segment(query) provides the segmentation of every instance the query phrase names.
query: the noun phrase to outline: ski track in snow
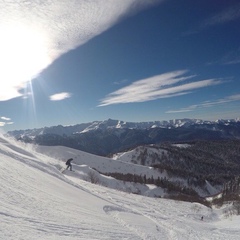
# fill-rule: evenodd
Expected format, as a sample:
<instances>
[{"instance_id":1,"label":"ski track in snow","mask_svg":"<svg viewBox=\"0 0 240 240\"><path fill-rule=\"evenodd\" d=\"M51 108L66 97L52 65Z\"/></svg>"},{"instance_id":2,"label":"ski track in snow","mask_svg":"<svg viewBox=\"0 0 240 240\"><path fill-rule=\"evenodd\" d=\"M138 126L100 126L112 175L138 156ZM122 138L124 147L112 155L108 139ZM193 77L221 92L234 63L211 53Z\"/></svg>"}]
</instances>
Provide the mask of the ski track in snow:
<instances>
[{"instance_id":1,"label":"ski track in snow","mask_svg":"<svg viewBox=\"0 0 240 240\"><path fill-rule=\"evenodd\" d=\"M29 240L36 239L99 239L98 236L104 234L104 230L99 222L94 222L95 212L91 212L85 211L85 218L89 215L90 221L80 220L81 224L79 227L79 221L76 215L71 215L71 212L75 211L79 211L78 218L84 211L83 209L74 209L74 202L71 203L72 210L66 207L69 203L65 201L64 196L60 196L51 195L48 190L44 190L44 183L36 185L32 184L35 180L33 175L39 175L39 168L36 169L28 166L18 159L15 159L11 169L7 168L7 161L12 161L12 158L7 159L5 156L5 159L1 160L1 177L0 188L1 194L0 203L1 229L4 228L4 232L7 232L7 235L0 231L0 239L6 240L11 239L18 239L15 237L19 235L19 239ZM128 233L120 233L113 230L112 233L108 233L107 240L112 234L112 238L116 237L116 239L131 239ZM40 178L48 177L45 172L40 172L43 176ZM21 170L19 169L26 168L23 178ZM72 219L72 221L64 221L64 219ZM62 176L65 181L69 183L66 178ZM92 223L95 228L90 228ZM54 211L48 211L48 209L54 209ZM77 221L74 224L74 217ZM51 181L47 183L51 186ZM104 239L103 235L100 239ZM44 198L48 196L46 200ZM21 228L21 234L19 231ZM78 208L80 207L76 204Z\"/></svg>"},{"instance_id":2,"label":"ski track in snow","mask_svg":"<svg viewBox=\"0 0 240 240\"><path fill-rule=\"evenodd\" d=\"M101 198L105 195L105 199L114 205L106 205L103 210L108 214L112 216L115 221L133 232L143 240L153 240L157 239L172 240L210 240L223 239L234 240L239 239L238 235L239 231L230 230L230 231L223 230L211 225L206 227L206 229L202 228L201 226L215 219L215 217L211 210L204 206L197 204L195 208L200 207L200 213L194 213L194 205L192 206L193 210L193 214L185 213L182 211L177 209L177 207L172 208L172 205L189 205L189 203L163 199L165 207L159 208L159 203L155 198L151 202L156 204L148 205L150 201L146 201L144 197L131 194L130 200L128 200L129 194L116 192L114 190L106 191L100 187L93 186L92 190L92 194L97 195ZM144 231L142 230L144 226L136 226L133 221L129 221L123 213L128 213L125 215L133 214L135 219L145 218L144 224L148 223L148 230ZM204 215L205 222L200 220L202 215ZM132 200L134 195L135 200L133 204ZM168 209L172 209L173 213ZM118 195L123 195L122 198ZM146 232L150 233L152 234L147 234Z\"/></svg>"},{"instance_id":3,"label":"ski track in snow","mask_svg":"<svg viewBox=\"0 0 240 240\"><path fill-rule=\"evenodd\" d=\"M122 225L126 227L130 230L136 233L142 239L146 240L150 240L167 239L171 240L178 239L184 239L186 235L183 236L183 238L179 238L179 234L174 230L174 231L169 229L173 228L168 224L165 224L162 222L169 218L167 216L164 220L164 216L160 221L154 217L137 209L136 208L136 204L135 202L135 207L131 206L131 203L127 202L126 201L121 208L117 208L112 206L106 206L104 207L104 211L108 214L109 214L118 222ZM148 231L151 232L151 235L147 234L141 230L143 226L137 226L132 222L128 222L124 220L124 216L122 216L124 212L125 212L137 215L134 218L138 219L138 222L140 218L145 218L144 222L146 226L146 219L148 220ZM149 207L145 205L148 209L150 208ZM150 231L149 228L153 228Z\"/></svg>"},{"instance_id":4,"label":"ski track in snow","mask_svg":"<svg viewBox=\"0 0 240 240\"><path fill-rule=\"evenodd\" d=\"M115 221L116 221L121 225L125 227L129 230L133 232L142 239L153 239L148 235L140 230L140 228L138 228L131 223L131 224L127 222L127 221L122 218L124 217L120 217L120 215L124 215L124 213L128 213L126 214L128 215L132 213L132 214L136 214L137 213L130 212L121 208L114 207L112 206L107 206L107 205L103 208L106 213L113 217ZM136 216L138 219L139 221L139 217L141 216ZM139 239L138 237L137 239Z\"/></svg>"},{"instance_id":5,"label":"ski track in snow","mask_svg":"<svg viewBox=\"0 0 240 240\"><path fill-rule=\"evenodd\" d=\"M150 198L118 191L90 183L80 179L77 170L73 172L67 171L62 174L61 170L63 163L56 162L52 163L50 158L34 152L29 152L0 139L0 172L0 194L0 239L7 240L31 240L38 239L51 240L55 239L62 240L98 239L131 240L206 240L235 240L239 239L240 230L234 228L220 227L216 224L220 221L218 214L204 206L196 203L190 203L171 200ZM204 221L199 220L204 216Z\"/></svg>"}]
</instances>

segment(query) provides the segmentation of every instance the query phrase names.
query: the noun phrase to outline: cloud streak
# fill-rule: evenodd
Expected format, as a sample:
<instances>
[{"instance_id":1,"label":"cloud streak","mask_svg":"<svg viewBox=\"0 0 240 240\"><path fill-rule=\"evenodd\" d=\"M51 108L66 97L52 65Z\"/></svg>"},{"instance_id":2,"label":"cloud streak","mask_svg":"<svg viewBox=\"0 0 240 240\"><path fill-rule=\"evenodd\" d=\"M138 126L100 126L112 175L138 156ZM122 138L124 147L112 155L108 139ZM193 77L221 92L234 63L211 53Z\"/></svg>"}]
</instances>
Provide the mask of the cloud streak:
<instances>
[{"instance_id":1,"label":"cloud streak","mask_svg":"<svg viewBox=\"0 0 240 240\"><path fill-rule=\"evenodd\" d=\"M208 27L220 24L222 24L233 21L239 18L240 18L240 4L236 4L219 13L205 20L202 25L202 28Z\"/></svg>"},{"instance_id":2,"label":"cloud streak","mask_svg":"<svg viewBox=\"0 0 240 240\"><path fill-rule=\"evenodd\" d=\"M238 101L240 101L240 94L235 94L237 95L231 95L224 98L218 99L214 101L206 101L199 104L193 105L191 105L187 107L176 110L172 110L165 112L168 113L177 113L188 112L193 111L200 108L205 108L214 107L214 106L228 103Z\"/></svg>"},{"instance_id":3,"label":"cloud streak","mask_svg":"<svg viewBox=\"0 0 240 240\"><path fill-rule=\"evenodd\" d=\"M71 94L66 92L61 92L63 93L58 93L50 96L49 99L52 101L60 101L71 97Z\"/></svg>"},{"instance_id":4,"label":"cloud streak","mask_svg":"<svg viewBox=\"0 0 240 240\"><path fill-rule=\"evenodd\" d=\"M31 80L35 77L44 69L48 66L57 58L63 54L85 43L94 37L104 32L123 18L129 15L158 3L163 0L151 0L147 1L143 0L109 0L99 1L95 0L91 1L85 0L78 1L72 0L65 1L53 0L38 1L32 0L27 1L23 0L14 1L2 0L0 3L0 32L1 36L0 41L0 66L1 70L0 75L0 80L5 83L1 86L0 93L0 101L5 101L14 98L22 96L21 90L26 86L27 82Z\"/></svg>"},{"instance_id":5,"label":"cloud streak","mask_svg":"<svg viewBox=\"0 0 240 240\"><path fill-rule=\"evenodd\" d=\"M186 36L199 33L200 32L203 30L207 29L214 26L223 24L237 20L239 17L240 19L240 3L233 5L216 14L209 17L200 22L196 28L195 29L191 29L187 31L182 33L183 36Z\"/></svg>"},{"instance_id":6,"label":"cloud streak","mask_svg":"<svg viewBox=\"0 0 240 240\"><path fill-rule=\"evenodd\" d=\"M221 80L213 79L208 79L194 82L186 83L182 83L185 81L193 78L195 75L184 76L188 72L185 70L178 70L180 71L175 71L162 74L145 79L139 80L106 96L102 101L101 99L99 106L105 106L115 104L125 103L142 102L163 98L175 97L191 93L193 90L201 88L218 84L222 82Z\"/></svg>"},{"instance_id":7,"label":"cloud streak","mask_svg":"<svg viewBox=\"0 0 240 240\"><path fill-rule=\"evenodd\" d=\"M0 119L4 121L0 121L0 127L4 127L3 126L12 124L14 123L9 121L11 121L11 118L10 118L4 116L0 117Z\"/></svg>"},{"instance_id":8,"label":"cloud streak","mask_svg":"<svg viewBox=\"0 0 240 240\"><path fill-rule=\"evenodd\" d=\"M8 121L12 120L10 119L12 118L4 117L4 116L0 118L3 120Z\"/></svg>"},{"instance_id":9,"label":"cloud streak","mask_svg":"<svg viewBox=\"0 0 240 240\"><path fill-rule=\"evenodd\" d=\"M228 53L221 59L220 63L224 65L228 65L239 64L240 62L240 48L239 48L234 51L232 51Z\"/></svg>"}]
</instances>

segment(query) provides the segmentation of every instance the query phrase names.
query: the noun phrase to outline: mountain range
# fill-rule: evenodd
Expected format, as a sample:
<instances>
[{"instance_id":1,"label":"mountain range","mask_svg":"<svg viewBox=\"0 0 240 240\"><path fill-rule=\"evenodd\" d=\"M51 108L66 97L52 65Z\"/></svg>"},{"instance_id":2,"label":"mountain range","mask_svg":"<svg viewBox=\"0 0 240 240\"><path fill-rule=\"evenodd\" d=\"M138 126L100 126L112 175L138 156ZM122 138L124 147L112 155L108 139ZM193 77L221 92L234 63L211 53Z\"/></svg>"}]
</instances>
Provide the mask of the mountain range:
<instances>
[{"instance_id":1,"label":"mountain range","mask_svg":"<svg viewBox=\"0 0 240 240\"><path fill-rule=\"evenodd\" d=\"M209 121L194 119L178 119L166 121L138 122L128 122L117 120L109 119L104 121L97 121L67 126L60 125L56 126L33 129L9 131L7 135L22 141L42 145L53 146L60 145L69 147L95 154L104 156L126 150L127 149L147 144L157 144L165 142L186 142L204 140L213 140L240 139L240 120L236 119Z\"/></svg>"}]
</instances>

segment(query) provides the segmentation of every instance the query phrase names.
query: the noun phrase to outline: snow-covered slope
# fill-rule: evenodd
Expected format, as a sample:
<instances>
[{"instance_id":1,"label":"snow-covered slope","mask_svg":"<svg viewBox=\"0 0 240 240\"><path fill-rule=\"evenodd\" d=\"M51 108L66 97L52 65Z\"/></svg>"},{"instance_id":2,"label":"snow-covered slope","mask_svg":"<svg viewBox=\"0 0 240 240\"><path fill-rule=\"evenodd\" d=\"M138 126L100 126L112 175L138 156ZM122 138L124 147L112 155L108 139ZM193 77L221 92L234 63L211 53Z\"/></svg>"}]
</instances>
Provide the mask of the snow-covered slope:
<instances>
[{"instance_id":1,"label":"snow-covered slope","mask_svg":"<svg viewBox=\"0 0 240 240\"><path fill-rule=\"evenodd\" d=\"M65 167L64 162L57 158L50 157L35 151L29 146L22 146L1 137L0 142L0 229L0 239L6 240L21 239L27 240L42 239L46 240L55 239L62 240L85 239L112 239L116 240L129 239L133 240L138 239L185 239L239 239L240 229L239 225L240 217L234 217L225 220L221 210L211 210L201 204L174 201L165 199L156 199L118 191L84 181L79 176L85 173L89 167L80 165L77 161L74 166L75 172L66 171L62 174L59 169ZM71 153L65 151L61 157L64 161ZM203 221L200 220L203 215Z\"/></svg>"},{"instance_id":2,"label":"snow-covered slope","mask_svg":"<svg viewBox=\"0 0 240 240\"><path fill-rule=\"evenodd\" d=\"M169 176L166 170L161 171L149 166L153 164L153 162L149 157L149 156L153 156L158 153L159 155L163 154L168 155L167 151L163 149L159 149L152 147L148 147L148 157L144 157L145 161L145 166L141 164L140 156L146 147L142 146L128 152L125 152L114 155L112 159L110 158L98 156L67 147L59 146L35 146L34 149L51 157L61 160L65 160L68 158L73 158L75 164L74 168L81 173L78 177L88 180L89 176L86 172L94 172L95 178L97 178L98 183L104 186L128 192L135 193L151 197L164 197L169 196L167 189L163 189L159 187L130 182L120 181L112 178L111 181L97 172L105 174L117 173L124 174L133 174L147 178L160 179L166 178L173 183L179 184L183 187L191 187L202 197L209 196L218 193L221 189L216 188L209 183L207 183L201 187L188 186L187 178L175 176L172 174ZM85 166L85 170L79 169L79 165L86 165L90 167L89 171ZM63 156L67 156L64 159ZM96 168L96 171L92 170Z\"/></svg>"},{"instance_id":3,"label":"snow-covered slope","mask_svg":"<svg viewBox=\"0 0 240 240\"><path fill-rule=\"evenodd\" d=\"M133 174L139 175L143 176L144 175L148 178L152 177L156 179L159 178L167 177L166 171L162 173L156 170L151 167L138 165L138 164L129 163L95 155L84 152L78 150L65 147L61 146L54 146L50 147L46 146L34 146L34 150L41 153L59 160L60 161L65 161L69 158L73 158L73 167L76 175L80 178L86 180L91 181L90 177L92 177L88 175L94 174L95 180L100 184L109 188L117 189L123 191L127 192L136 193L152 197L162 197L165 195L163 189L155 186L141 184L137 183L121 181L99 174L99 172L106 174L110 173Z\"/></svg>"},{"instance_id":4,"label":"snow-covered slope","mask_svg":"<svg viewBox=\"0 0 240 240\"><path fill-rule=\"evenodd\" d=\"M154 166L154 164L158 164L164 162L164 161L169 163L169 165L171 161L175 167L179 161L179 159L170 157L171 153L167 150L153 145L149 145L145 146L140 146L133 149L127 152L122 152L115 154L111 157L117 161L128 163L135 163L136 168L140 165L144 165L145 167L150 166ZM160 175L158 170L159 177L166 177L170 181L179 184L183 187L189 187L193 189L197 192L199 196L204 197L216 194L222 190L222 186L218 184L218 185L213 186L207 181L203 184L199 185L189 184L188 179L189 179L187 175L183 176L180 176L175 173L175 174L171 171L169 175L165 169ZM172 144L179 148L186 148L190 146L189 144ZM180 161L184 161L183 159ZM156 178L156 176L153 177Z\"/></svg>"},{"instance_id":5,"label":"snow-covered slope","mask_svg":"<svg viewBox=\"0 0 240 240\"><path fill-rule=\"evenodd\" d=\"M34 146L35 151L43 153L51 157L64 161L68 158L72 158L75 160L72 162L78 165L86 164L102 173L114 172L127 174L128 173L136 174L141 175L145 175L149 177L153 176L154 178L161 177L165 177L165 174L153 169L152 167L138 165L128 162L115 160L110 158L98 156L88 153L84 152L74 149L62 146Z\"/></svg>"}]
</instances>

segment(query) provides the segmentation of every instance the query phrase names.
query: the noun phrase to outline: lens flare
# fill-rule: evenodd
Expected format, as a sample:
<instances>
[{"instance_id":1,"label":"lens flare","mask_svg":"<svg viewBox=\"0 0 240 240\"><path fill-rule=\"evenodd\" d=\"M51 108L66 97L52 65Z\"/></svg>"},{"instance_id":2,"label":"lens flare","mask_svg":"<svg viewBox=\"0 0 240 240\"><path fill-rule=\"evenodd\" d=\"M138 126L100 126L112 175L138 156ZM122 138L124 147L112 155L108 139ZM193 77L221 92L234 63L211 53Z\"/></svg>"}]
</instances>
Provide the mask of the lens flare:
<instances>
[{"instance_id":1,"label":"lens flare","mask_svg":"<svg viewBox=\"0 0 240 240\"><path fill-rule=\"evenodd\" d=\"M19 23L15 23L13 24L4 24L4 26L0 26L0 31L1 35L0 42L0 64L1 68L0 73L1 88L0 95L0 101L8 100L14 97L18 97L22 95L20 90L24 88L27 82L34 78L39 71L42 70L50 64L50 59L48 56L47 51L46 40L44 34L36 29L34 29L29 26Z\"/></svg>"}]
</instances>

